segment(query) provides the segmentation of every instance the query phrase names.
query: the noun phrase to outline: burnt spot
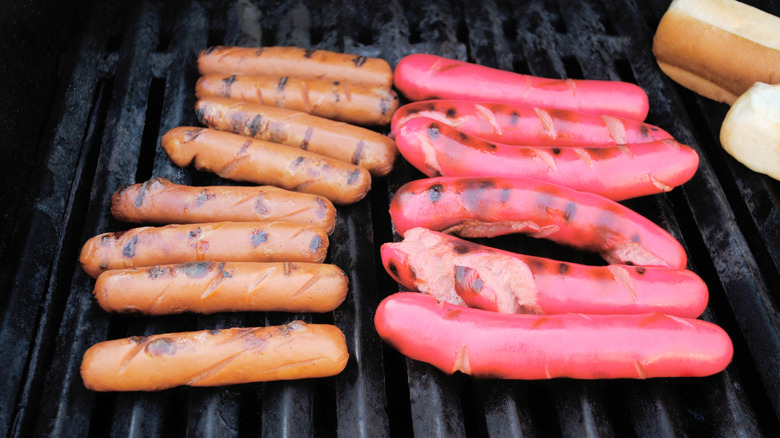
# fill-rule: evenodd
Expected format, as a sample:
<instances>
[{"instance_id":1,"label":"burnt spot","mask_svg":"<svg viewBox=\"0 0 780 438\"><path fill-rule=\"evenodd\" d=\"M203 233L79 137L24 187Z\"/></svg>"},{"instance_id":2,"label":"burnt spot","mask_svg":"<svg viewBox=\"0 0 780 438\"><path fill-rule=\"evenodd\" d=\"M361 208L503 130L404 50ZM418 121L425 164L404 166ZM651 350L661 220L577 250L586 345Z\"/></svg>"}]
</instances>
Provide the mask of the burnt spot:
<instances>
[{"instance_id":1,"label":"burnt spot","mask_svg":"<svg viewBox=\"0 0 780 438\"><path fill-rule=\"evenodd\" d=\"M387 268L391 276L395 278L400 278L399 275L398 267L396 265L393 261L389 261L387 265Z\"/></svg>"},{"instance_id":2,"label":"burnt spot","mask_svg":"<svg viewBox=\"0 0 780 438\"><path fill-rule=\"evenodd\" d=\"M435 123L431 123L428 128L427 130L428 136L431 140L436 140L439 136L440 132L440 128L438 124Z\"/></svg>"},{"instance_id":3,"label":"burnt spot","mask_svg":"<svg viewBox=\"0 0 780 438\"><path fill-rule=\"evenodd\" d=\"M646 272L646 268L643 266L637 266L635 270L636 270L637 274L642 275L644 275Z\"/></svg>"},{"instance_id":4,"label":"burnt spot","mask_svg":"<svg viewBox=\"0 0 780 438\"><path fill-rule=\"evenodd\" d=\"M316 49L306 49L304 53L303 57L307 59L310 59L316 51Z\"/></svg>"},{"instance_id":5,"label":"burnt spot","mask_svg":"<svg viewBox=\"0 0 780 438\"><path fill-rule=\"evenodd\" d=\"M367 59L365 56L359 56L357 57L352 59L352 61L357 68L358 68L364 65Z\"/></svg>"},{"instance_id":6,"label":"burnt spot","mask_svg":"<svg viewBox=\"0 0 780 438\"><path fill-rule=\"evenodd\" d=\"M215 50L219 48L221 46L212 46L208 48L203 53L207 55L210 54Z\"/></svg>"},{"instance_id":7,"label":"burnt spot","mask_svg":"<svg viewBox=\"0 0 780 438\"><path fill-rule=\"evenodd\" d=\"M574 216L576 212L576 203L573 201L569 201L566 205L566 206L563 213L563 218L565 222L570 222Z\"/></svg>"},{"instance_id":8,"label":"burnt spot","mask_svg":"<svg viewBox=\"0 0 780 438\"><path fill-rule=\"evenodd\" d=\"M340 81L333 81L333 83L332 84L337 87L340 85Z\"/></svg>"},{"instance_id":9,"label":"burnt spot","mask_svg":"<svg viewBox=\"0 0 780 438\"><path fill-rule=\"evenodd\" d=\"M292 168L296 168L302 164L305 160L305 157L301 156L298 156L291 164Z\"/></svg>"},{"instance_id":10,"label":"burnt spot","mask_svg":"<svg viewBox=\"0 0 780 438\"><path fill-rule=\"evenodd\" d=\"M364 157L365 149L366 146L364 141L360 140L356 146L355 150L351 159L352 164L358 165Z\"/></svg>"},{"instance_id":11,"label":"burnt spot","mask_svg":"<svg viewBox=\"0 0 780 438\"><path fill-rule=\"evenodd\" d=\"M551 149L552 154L557 156L561 154L561 149L556 147Z\"/></svg>"},{"instance_id":12,"label":"burnt spot","mask_svg":"<svg viewBox=\"0 0 780 438\"><path fill-rule=\"evenodd\" d=\"M270 213L270 210L266 204L264 195L262 194L261 194L257 196L255 203L255 211L259 214L264 216Z\"/></svg>"},{"instance_id":13,"label":"burnt spot","mask_svg":"<svg viewBox=\"0 0 780 438\"><path fill-rule=\"evenodd\" d=\"M632 236L631 241L635 243L639 243L641 242L641 238L639 234L637 233L636 233Z\"/></svg>"},{"instance_id":14,"label":"burnt spot","mask_svg":"<svg viewBox=\"0 0 780 438\"><path fill-rule=\"evenodd\" d=\"M136 247L138 243L139 239L139 235L134 235L127 243L123 248L122 253L124 257L129 258L133 258L135 255Z\"/></svg>"},{"instance_id":15,"label":"burnt spot","mask_svg":"<svg viewBox=\"0 0 780 438\"><path fill-rule=\"evenodd\" d=\"M251 243L253 247L255 247L268 241L269 238L268 233L263 230L257 229L251 233Z\"/></svg>"},{"instance_id":16,"label":"burnt spot","mask_svg":"<svg viewBox=\"0 0 780 438\"><path fill-rule=\"evenodd\" d=\"M323 219L326 217L328 209L328 205L325 200L325 199L321 197L317 197L316 202L318 206L317 211L317 216L319 219Z\"/></svg>"},{"instance_id":17,"label":"burnt spot","mask_svg":"<svg viewBox=\"0 0 780 438\"><path fill-rule=\"evenodd\" d=\"M466 133L462 132L459 131L458 134L459 134L459 138L461 142L467 142L469 141L469 137Z\"/></svg>"},{"instance_id":18,"label":"burnt spot","mask_svg":"<svg viewBox=\"0 0 780 438\"><path fill-rule=\"evenodd\" d=\"M232 75L228 77L223 79L222 80L225 97L231 97L231 88L236 79L236 75Z\"/></svg>"},{"instance_id":19,"label":"burnt spot","mask_svg":"<svg viewBox=\"0 0 780 438\"><path fill-rule=\"evenodd\" d=\"M212 271L214 270L216 263L212 262L193 262L181 265L179 271L189 278L196 279L203 278Z\"/></svg>"},{"instance_id":20,"label":"burnt spot","mask_svg":"<svg viewBox=\"0 0 780 438\"><path fill-rule=\"evenodd\" d=\"M500 196L499 198L501 203L505 203L509 201L511 199L512 189L509 187L505 187L501 189Z\"/></svg>"},{"instance_id":21,"label":"burnt spot","mask_svg":"<svg viewBox=\"0 0 780 438\"><path fill-rule=\"evenodd\" d=\"M594 160L606 159L616 155L620 153L618 148L614 147L600 147L602 148L594 147L584 149Z\"/></svg>"},{"instance_id":22,"label":"burnt spot","mask_svg":"<svg viewBox=\"0 0 780 438\"><path fill-rule=\"evenodd\" d=\"M247 141L243 143L241 147L239 148L238 155L241 156L245 154L247 152L246 151L252 143L252 141L251 140L247 140Z\"/></svg>"},{"instance_id":23,"label":"burnt spot","mask_svg":"<svg viewBox=\"0 0 780 438\"><path fill-rule=\"evenodd\" d=\"M196 207L200 207L206 202L210 200L215 198L215 194L210 192L208 189L203 189L196 198L195 201L195 205Z\"/></svg>"},{"instance_id":24,"label":"burnt spot","mask_svg":"<svg viewBox=\"0 0 780 438\"><path fill-rule=\"evenodd\" d=\"M249 124L249 127L250 133L253 137L257 136L258 133L261 125L262 120L262 116L259 114L253 118Z\"/></svg>"},{"instance_id":25,"label":"burnt spot","mask_svg":"<svg viewBox=\"0 0 780 438\"><path fill-rule=\"evenodd\" d=\"M152 356L171 355L175 354L178 348L174 340L164 337L162 338L158 338L151 341L146 345L145 349L146 353Z\"/></svg>"},{"instance_id":26,"label":"burnt spot","mask_svg":"<svg viewBox=\"0 0 780 438\"><path fill-rule=\"evenodd\" d=\"M431 202L437 202L441 197L442 191L443 193L443 188L441 184L435 184L428 189L428 197Z\"/></svg>"},{"instance_id":27,"label":"burnt spot","mask_svg":"<svg viewBox=\"0 0 780 438\"><path fill-rule=\"evenodd\" d=\"M511 114L510 121L511 126L517 126L517 125L519 122L519 114L515 111L514 110Z\"/></svg>"},{"instance_id":28,"label":"burnt spot","mask_svg":"<svg viewBox=\"0 0 780 438\"><path fill-rule=\"evenodd\" d=\"M558 268L558 272L562 275L566 275L569 273L570 267L567 263L559 263Z\"/></svg>"},{"instance_id":29,"label":"burnt spot","mask_svg":"<svg viewBox=\"0 0 780 438\"><path fill-rule=\"evenodd\" d=\"M458 254L463 255L461 254L466 254L472 251L472 249L469 245L463 244L457 244L452 247L454 253Z\"/></svg>"},{"instance_id":30,"label":"burnt spot","mask_svg":"<svg viewBox=\"0 0 780 438\"><path fill-rule=\"evenodd\" d=\"M189 237L192 238L198 238L202 232L202 228L201 227L197 227L189 232Z\"/></svg>"},{"instance_id":31,"label":"burnt spot","mask_svg":"<svg viewBox=\"0 0 780 438\"><path fill-rule=\"evenodd\" d=\"M300 147L303 150L308 150L309 144L310 141L313 134L313 127L310 127L306 130L303 141L301 142Z\"/></svg>"},{"instance_id":32,"label":"burnt spot","mask_svg":"<svg viewBox=\"0 0 780 438\"><path fill-rule=\"evenodd\" d=\"M203 107L199 106L195 108L195 111L196 117L200 122L205 124L206 117L205 110ZM189 141L186 136L186 134L188 134L192 131L188 131L185 135L185 142Z\"/></svg>"},{"instance_id":33,"label":"burnt spot","mask_svg":"<svg viewBox=\"0 0 780 438\"><path fill-rule=\"evenodd\" d=\"M348 185L351 185L355 183L358 179L360 175L360 169L355 169L349 176L347 182Z\"/></svg>"},{"instance_id":34,"label":"burnt spot","mask_svg":"<svg viewBox=\"0 0 780 438\"><path fill-rule=\"evenodd\" d=\"M434 102L432 102L427 105L426 105L424 109L430 111L436 111L437 109L436 103Z\"/></svg>"},{"instance_id":35,"label":"burnt spot","mask_svg":"<svg viewBox=\"0 0 780 438\"><path fill-rule=\"evenodd\" d=\"M238 133L244 132L244 129L247 124L247 116L245 113L238 111L231 113L229 117L232 131Z\"/></svg>"},{"instance_id":36,"label":"burnt spot","mask_svg":"<svg viewBox=\"0 0 780 438\"><path fill-rule=\"evenodd\" d=\"M648 125L646 124L641 124L639 130L641 135L643 136L647 136L649 133Z\"/></svg>"},{"instance_id":37,"label":"burnt spot","mask_svg":"<svg viewBox=\"0 0 780 438\"><path fill-rule=\"evenodd\" d=\"M316 253L317 253L324 244L323 239L319 236L313 236L315 237L311 240L310 247L311 252Z\"/></svg>"},{"instance_id":38,"label":"burnt spot","mask_svg":"<svg viewBox=\"0 0 780 438\"><path fill-rule=\"evenodd\" d=\"M208 334L213 335L219 335L221 332L221 330L215 329L211 329L207 331Z\"/></svg>"},{"instance_id":39,"label":"burnt spot","mask_svg":"<svg viewBox=\"0 0 780 438\"><path fill-rule=\"evenodd\" d=\"M128 338L131 343L139 344L143 343L150 337L146 336L132 336Z\"/></svg>"},{"instance_id":40,"label":"burnt spot","mask_svg":"<svg viewBox=\"0 0 780 438\"><path fill-rule=\"evenodd\" d=\"M264 47L261 47L256 49L255 54L257 56L261 56L263 53L265 49Z\"/></svg>"},{"instance_id":41,"label":"burnt spot","mask_svg":"<svg viewBox=\"0 0 780 438\"><path fill-rule=\"evenodd\" d=\"M171 277L173 274L173 269L168 266L153 266L147 270L147 274L148 278L153 279L164 277Z\"/></svg>"},{"instance_id":42,"label":"burnt spot","mask_svg":"<svg viewBox=\"0 0 780 438\"><path fill-rule=\"evenodd\" d=\"M380 99L380 110L382 115L386 115L390 111L392 107L392 103L398 100L397 94L396 96L395 94L391 96L385 96Z\"/></svg>"},{"instance_id":43,"label":"burnt spot","mask_svg":"<svg viewBox=\"0 0 780 438\"><path fill-rule=\"evenodd\" d=\"M135 206L137 207L141 207L144 201L146 193L147 193L152 182L153 181L148 181L142 184L141 184L138 190L138 193L135 200Z\"/></svg>"},{"instance_id":44,"label":"burnt spot","mask_svg":"<svg viewBox=\"0 0 780 438\"><path fill-rule=\"evenodd\" d=\"M184 136L183 142L186 143L190 142L196 139L200 135L204 132L204 128L198 128L194 129L185 131ZM199 108L196 110L196 114L199 120L202 122L204 121L203 112L203 108Z\"/></svg>"},{"instance_id":45,"label":"burnt spot","mask_svg":"<svg viewBox=\"0 0 780 438\"><path fill-rule=\"evenodd\" d=\"M455 118L457 115L457 110L454 108L448 108L446 111L446 117L451 118Z\"/></svg>"},{"instance_id":46,"label":"burnt spot","mask_svg":"<svg viewBox=\"0 0 780 438\"><path fill-rule=\"evenodd\" d=\"M286 76L282 76L284 77L281 77L277 85L277 89L279 92L283 92L285 90L287 82L288 82L288 77Z\"/></svg>"}]
</instances>

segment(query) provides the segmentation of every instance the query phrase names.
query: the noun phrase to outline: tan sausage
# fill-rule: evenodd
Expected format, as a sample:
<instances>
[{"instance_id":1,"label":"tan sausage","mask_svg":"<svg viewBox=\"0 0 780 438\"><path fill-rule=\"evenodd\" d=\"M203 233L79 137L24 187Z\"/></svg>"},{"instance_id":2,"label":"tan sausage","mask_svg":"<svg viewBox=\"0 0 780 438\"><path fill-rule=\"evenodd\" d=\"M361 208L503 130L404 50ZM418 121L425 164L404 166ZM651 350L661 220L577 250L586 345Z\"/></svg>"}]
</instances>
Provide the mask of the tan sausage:
<instances>
[{"instance_id":1,"label":"tan sausage","mask_svg":"<svg viewBox=\"0 0 780 438\"><path fill-rule=\"evenodd\" d=\"M198 58L198 68L201 75L214 73L289 76L348 82L354 84L381 86L389 90L392 86L393 74L391 66L384 59L320 50L316 50L293 47L249 47L215 46L202 51Z\"/></svg>"},{"instance_id":2,"label":"tan sausage","mask_svg":"<svg viewBox=\"0 0 780 438\"><path fill-rule=\"evenodd\" d=\"M397 154L396 142L386 136L365 128L331 120L297 111L218 97L205 97L197 101L195 107L197 116L201 122L209 127L286 145L316 153L360 166L369 170L373 176L385 176L392 170Z\"/></svg>"},{"instance_id":3,"label":"tan sausage","mask_svg":"<svg viewBox=\"0 0 780 438\"><path fill-rule=\"evenodd\" d=\"M355 85L340 81L309 79L289 76L262 76L211 74L200 77L196 85L196 94L198 98L213 96L229 98L303 112L330 119L358 125L380 126L389 124L392 116L399 106L399 98L394 90L376 86Z\"/></svg>"},{"instance_id":4,"label":"tan sausage","mask_svg":"<svg viewBox=\"0 0 780 438\"><path fill-rule=\"evenodd\" d=\"M295 192L271 186L250 187L246 186L216 186L196 187L176 184L164 178L154 178L141 184L128 185L117 190L112 197L111 212L116 219L129 222L157 224L215 222L228 221L237 222L281 220L319 226L329 234L333 231L336 219L336 210L331 201L321 196Z\"/></svg>"},{"instance_id":5,"label":"tan sausage","mask_svg":"<svg viewBox=\"0 0 780 438\"><path fill-rule=\"evenodd\" d=\"M328 245L328 236L321 228L281 221L267 222L228 222L142 227L122 232L106 233L93 237L86 242L81 251L80 261L83 268L90 276L96 277L105 270L204 261L267 262L282 261L319 263L325 259Z\"/></svg>"},{"instance_id":6,"label":"tan sausage","mask_svg":"<svg viewBox=\"0 0 780 438\"><path fill-rule=\"evenodd\" d=\"M345 368L349 355L343 333L336 326L323 324L307 324L301 321L294 321L286 325L254 328L236 328L130 337L98 343L86 351L81 367L81 375L86 388L96 391L155 391L183 385L196 386L217 386L244 383L335 376Z\"/></svg>"},{"instance_id":7,"label":"tan sausage","mask_svg":"<svg viewBox=\"0 0 780 438\"><path fill-rule=\"evenodd\" d=\"M272 185L290 190L324 196L336 204L344 205L356 202L365 197L371 185L371 175L363 168L317 154L228 132L196 127L177 127L167 132L162 139L162 145L173 162L179 166L187 166L193 163L197 169L213 172L224 178L233 180Z\"/></svg>"},{"instance_id":8,"label":"tan sausage","mask_svg":"<svg viewBox=\"0 0 780 438\"><path fill-rule=\"evenodd\" d=\"M112 270L104 272L97 278L94 294L100 307L109 312L136 312L152 315L163 315L187 312L206 314L218 312L259 311L304 312L329 312L338 307L345 299L348 288L348 279L339 267L329 264L283 262L275 263L206 262L193 263Z\"/></svg>"}]
</instances>

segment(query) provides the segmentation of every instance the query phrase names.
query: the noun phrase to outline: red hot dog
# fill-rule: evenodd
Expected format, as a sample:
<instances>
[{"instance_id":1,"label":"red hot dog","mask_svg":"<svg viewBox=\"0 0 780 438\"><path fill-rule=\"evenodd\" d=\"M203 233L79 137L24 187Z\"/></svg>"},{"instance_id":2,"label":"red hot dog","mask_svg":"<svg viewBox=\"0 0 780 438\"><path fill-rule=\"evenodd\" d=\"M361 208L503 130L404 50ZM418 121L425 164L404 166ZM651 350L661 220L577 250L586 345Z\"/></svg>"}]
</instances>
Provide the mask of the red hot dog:
<instances>
[{"instance_id":1,"label":"red hot dog","mask_svg":"<svg viewBox=\"0 0 780 438\"><path fill-rule=\"evenodd\" d=\"M510 315L436 302L434 297L417 293L397 293L383 300L378 307L375 318L375 326L382 339L406 356L432 365L449 375L457 371L481 378L521 379L547 379L563 377L583 379L623 378L640 379L662 377L698 377L712 375L725 369L733 357L733 346L727 334L718 326L701 320L673 317L657 313L634 315L586 315L573 313L557 315Z\"/></svg>"}]
</instances>

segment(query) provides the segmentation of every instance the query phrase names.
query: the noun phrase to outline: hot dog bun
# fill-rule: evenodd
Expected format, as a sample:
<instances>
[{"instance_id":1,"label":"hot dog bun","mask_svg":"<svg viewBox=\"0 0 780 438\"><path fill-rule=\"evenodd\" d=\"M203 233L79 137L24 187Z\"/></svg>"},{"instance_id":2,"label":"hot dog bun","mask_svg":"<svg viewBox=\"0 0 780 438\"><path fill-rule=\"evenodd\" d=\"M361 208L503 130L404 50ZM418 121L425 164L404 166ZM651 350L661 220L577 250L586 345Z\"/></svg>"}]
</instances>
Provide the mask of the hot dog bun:
<instances>
[{"instance_id":1,"label":"hot dog bun","mask_svg":"<svg viewBox=\"0 0 780 438\"><path fill-rule=\"evenodd\" d=\"M676 82L710 99L731 104L755 82L780 83L780 18L748 5L732 0L674 0L661 20L654 37L653 52L661 69Z\"/></svg>"},{"instance_id":2,"label":"hot dog bun","mask_svg":"<svg viewBox=\"0 0 780 438\"><path fill-rule=\"evenodd\" d=\"M737 99L727 114L721 127L720 138L723 147L729 154L752 170L780 180L780 85L770 85L762 83L756 83L746 92Z\"/></svg>"},{"instance_id":3,"label":"hot dog bun","mask_svg":"<svg viewBox=\"0 0 780 438\"><path fill-rule=\"evenodd\" d=\"M344 335L337 327L325 324L307 324L301 321L294 321L286 325L255 328L237 328L166 334L128 338L102 342L86 350L81 367L82 378L87 389L98 391L154 391L183 385L196 386L216 386L243 383L333 376L341 372L346 365L349 356Z\"/></svg>"}]
</instances>

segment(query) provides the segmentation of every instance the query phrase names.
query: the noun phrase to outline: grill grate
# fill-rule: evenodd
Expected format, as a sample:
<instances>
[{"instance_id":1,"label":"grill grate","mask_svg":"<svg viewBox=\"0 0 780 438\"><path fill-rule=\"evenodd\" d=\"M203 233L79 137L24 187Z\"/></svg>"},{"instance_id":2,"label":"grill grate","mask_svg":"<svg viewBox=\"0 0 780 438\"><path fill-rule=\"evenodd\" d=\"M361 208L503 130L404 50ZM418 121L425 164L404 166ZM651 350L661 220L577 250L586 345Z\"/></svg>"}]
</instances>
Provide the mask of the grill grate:
<instances>
[{"instance_id":1,"label":"grill grate","mask_svg":"<svg viewBox=\"0 0 780 438\"><path fill-rule=\"evenodd\" d=\"M780 339L777 288L780 283L780 183L750 172L723 152L718 143L718 129L728 107L699 97L669 81L656 66L649 45L668 0L544 0L524 3L496 0L481 2L441 1L332 2L235 0L208 2L94 2L80 28L80 39L63 56L67 62L43 138L47 152L30 192L31 202L17 215L17 230L7 248L19 257L5 262L0 312L0 346L9 358L0 375L0 429L10 436L253 436L261 432L263 436L590 436L765 435L780 428ZM650 121L696 149L702 158L698 173L689 183L669 193L624 202L666 229L687 247L691 267L710 285L710 304L703 318L723 325L735 343L735 360L724 373L701 379L656 379L648 381L519 381L475 380L463 375L446 376L427 365L407 359L381 342L373 328L373 314L381 298L398 289L378 262L378 245L395 239L386 206L397 187L422 175L402 161L390 177L376 181L368 199L341 209L327 259L348 273L351 292L342 307L327 315L261 313L144 317L104 314L91 297L93 283L76 262L82 242L95 234L130 228L109 216L110 195L120 186L160 175L181 184L228 184L215 176L174 166L159 145L160 136L175 126L197 124L193 110L197 52L214 44L256 45L294 45L383 57L394 65L407 53L428 52L540 76L624 80L640 84L650 95ZM285 323L295 318L338 325L346 335L351 357L344 373L322 380L239 385L225 388L177 388L157 393L95 394L84 389L79 373L81 357L88 346L106 339L165 332ZM506 236L489 243L507 249L591 264L595 259L520 236ZM757 0L748 2L780 16L779 2Z\"/></svg>"}]
</instances>

